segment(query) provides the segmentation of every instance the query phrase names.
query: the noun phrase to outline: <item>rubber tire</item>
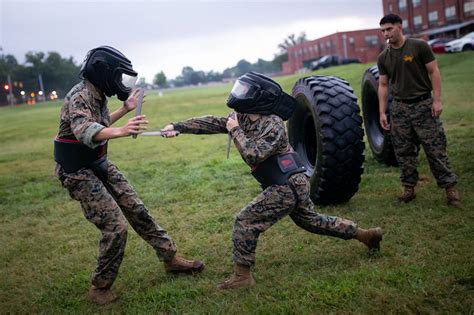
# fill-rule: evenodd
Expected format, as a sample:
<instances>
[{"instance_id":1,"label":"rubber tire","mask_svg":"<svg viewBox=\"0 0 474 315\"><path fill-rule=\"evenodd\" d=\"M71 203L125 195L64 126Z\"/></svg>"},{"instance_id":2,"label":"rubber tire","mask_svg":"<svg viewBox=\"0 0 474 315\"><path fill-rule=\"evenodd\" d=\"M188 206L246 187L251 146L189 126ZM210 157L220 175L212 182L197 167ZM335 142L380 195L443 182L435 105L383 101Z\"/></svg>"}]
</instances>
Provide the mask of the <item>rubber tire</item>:
<instances>
[{"instance_id":1,"label":"rubber tire","mask_svg":"<svg viewBox=\"0 0 474 315\"><path fill-rule=\"evenodd\" d=\"M379 121L379 106L378 95L379 73L377 66L373 66L365 71L361 84L362 106L365 130L372 154L377 161L388 166L396 166L398 165L392 143L390 133L382 128ZM387 118L390 119L390 109L392 101L391 93L388 98L387 114Z\"/></svg>"},{"instance_id":2,"label":"rubber tire","mask_svg":"<svg viewBox=\"0 0 474 315\"><path fill-rule=\"evenodd\" d=\"M357 192L363 171L364 151L362 120L357 100L348 82L340 78L332 76L310 76L298 80L293 88L292 95L297 101L297 106L294 113L288 122L288 130L290 143L299 154L306 168L311 184L310 198L317 204L334 204L346 202Z\"/></svg>"}]
</instances>

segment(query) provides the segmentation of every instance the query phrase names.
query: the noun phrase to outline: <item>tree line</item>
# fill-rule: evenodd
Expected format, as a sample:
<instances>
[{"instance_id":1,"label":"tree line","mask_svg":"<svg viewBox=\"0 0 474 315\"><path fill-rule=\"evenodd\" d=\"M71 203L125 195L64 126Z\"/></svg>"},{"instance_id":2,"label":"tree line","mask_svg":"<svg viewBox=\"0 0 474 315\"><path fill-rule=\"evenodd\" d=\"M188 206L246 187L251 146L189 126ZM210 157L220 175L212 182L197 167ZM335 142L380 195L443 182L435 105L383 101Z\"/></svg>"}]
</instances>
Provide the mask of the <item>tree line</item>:
<instances>
[{"instance_id":1,"label":"tree line","mask_svg":"<svg viewBox=\"0 0 474 315\"><path fill-rule=\"evenodd\" d=\"M207 72L199 70L194 70L192 67L188 66L183 67L181 74L174 79L168 81L162 71L156 74L153 81L153 84L159 87L179 87L183 86L205 84L211 82L219 82L225 79L234 78L239 76L249 71L254 71L267 74L278 73L281 71L281 65L274 60L270 61L266 61L260 58L256 63L253 64L242 58L234 67L226 68L222 73L213 71Z\"/></svg>"},{"instance_id":2,"label":"tree line","mask_svg":"<svg viewBox=\"0 0 474 315\"><path fill-rule=\"evenodd\" d=\"M53 91L56 96L62 98L79 79L80 66L75 63L72 57L64 58L58 52L27 52L24 64L19 64L16 58L9 54L0 54L0 106L10 103L12 94L15 103L21 103L31 100L39 100L38 93L41 89L41 80L43 85L44 93L40 98L46 99L53 98ZM168 80L163 71L158 72L153 79L153 85L160 88L204 84L211 82L219 82L225 79L237 77L249 71L254 71L267 74L275 74L281 72L283 63L288 60L287 49L306 40L306 33L302 33L297 37L293 34L289 35L282 43L278 45L279 51L270 62L259 58L256 63L251 63L244 59L238 61L236 65L225 69L222 73L214 71L207 72L193 69L190 65L183 67L181 74L174 79ZM144 78L140 78L137 85L142 87L149 86Z\"/></svg>"},{"instance_id":3,"label":"tree line","mask_svg":"<svg viewBox=\"0 0 474 315\"><path fill-rule=\"evenodd\" d=\"M181 74L173 80L168 81L166 76L162 71L156 74L153 80L154 85L161 88L168 87L204 84L210 82L218 82L230 78L235 78L247 72L252 71L267 74L275 74L282 71L282 64L288 60L288 48L307 41L306 33L302 31L299 35L291 34L286 37L283 42L278 45L279 51L270 62L259 58L257 62L253 64L244 59L238 61L236 65L226 69L221 73L212 71L208 72L196 70L189 66L183 67Z\"/></svg>"},{"instance_id":4,"label":"tree line","mask_svg":"<svg viewBox=\"0 0 474 315\"><path fill-rule=\"evenodd\" d=\"M18 103L22 102L22 98L27 99L32 97L29 93L37 93L41 90L40 81L43 82L44 93L43 97L47 98L53 91L58 95L62 97L78 80L78 74L81 66L76 65L72 57L68 58L62 58L58 52L50 52L46 54L42 52L30 52L25 55L25 64L19 64L16 58L12 55L0 55L0 104L7 104L7 96L11 92Z\"/></svg>"}]
</instances>

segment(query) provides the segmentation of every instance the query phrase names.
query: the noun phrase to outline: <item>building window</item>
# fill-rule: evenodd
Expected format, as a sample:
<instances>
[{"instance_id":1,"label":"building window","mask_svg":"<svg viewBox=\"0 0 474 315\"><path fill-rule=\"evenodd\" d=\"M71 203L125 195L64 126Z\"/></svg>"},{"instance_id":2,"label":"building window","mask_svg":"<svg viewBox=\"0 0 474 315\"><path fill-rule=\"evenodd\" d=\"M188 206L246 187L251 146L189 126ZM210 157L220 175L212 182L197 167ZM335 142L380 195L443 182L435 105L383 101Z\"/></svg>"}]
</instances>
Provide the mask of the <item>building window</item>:
<instances>
[{"instance_id":1,"label":"building window","mask_svg":"<svg viewBox=\"0 0 474 315\"><path fill-rule=\"evenodd\" d=\"M407 32L408 30L408 20L404 20L406 19L402 20L402 28L404 32Z\"/></svg>"},{"instance_id":2,"label":"building window","mask_svg":"<svg viewBox=\"0 0 474 315\"><path fill-rule=\"evenodd\" d=\"M365 36L365 42L366 44L371 46L375 46L379 44L379 37L376 35L367 35L369 36Z\"/></svg>"},{"instance_id":3,"label":"building window","mask_svg":"<svg viewBox=\"0 0 474 315\"><path fill-rule=\"evenodd\" d=\"M422 16L420 15L413 17L414 30L417 31L421 30L422 28Z\"/></svg>"},{"instance_id":4,"label":"building window","mask_svg":"<svg viewBox=\"0 0 474 315\"><path fill-rule=\"evenodd\" d=\"M399 0L398 5L399 5L399 9L401 12L406 10L407 6L407 0Z\"/></svg>"},{"instance_id":5,"label":"building window","mask_svg":"<svg viewBox=\"0 0 474 315\"><path fill-rule=\"evenodd\" d=\"M456 15L456 7L454 6L450 6L445 9L445 15L447 20L451 20L455 19Z\"/></svg>"},{"instance_id":6,"label":"building window","mask_svg":"<svg viewBox=\"0 0 474 315\"><path fill-rule=\"evenodd\" d=\"M438 21L438 11L433 11L431 12L430 12L428 16L429 24L430 26L434 26L437 25Z\"/></svg>"},{"instance_id":7,"label":"building window","mask_svg":"<svg viewBox=\"0 0 474 315\"><path fill-rule=\"evenodd\" d=\"M349 44L353 45L354 43L355 45L355 41L353 37L350 37L349 40Z\"/></svg>"},{"instance_id":8,"label":"building window","mask_svg":"<svg viewBox=\"0 0 474 315\"><path fill-rule=\"evenodd\" d=\"M413 7L415 7L415 8L419 6L420 6L421 2L421 0L413 0Z\"/></svg>"},{"instance_id":9,"label":"building window","mask_svg":"<svg viewBox=\"0 0 474 315\"><path fill-rule=\"evenodd\" d=\"M474 16L474 2L468 2L464 3L464 12L466 16Z\"/></svg>"},{"instance_id":10,"label":"building window","mask_svg":"<svg viewBox=\"0 0 474 315\"><path fill-rule=\"evenodd\" d=\"M414 25L416 27L420 27L422 24L422 17L421 15L417 15L419 16L415 16L413 19Z\"/></svg>"},{"instance_id":11,"label":"building window","mask_svg":"<svg viewBox=\"0 0 474 315\"><path fill-rule=\"evenodd\" d=\"M393 12L393 5L390 3L388 6L388 11L389 13Z\"/></svg>"}]
</instances>

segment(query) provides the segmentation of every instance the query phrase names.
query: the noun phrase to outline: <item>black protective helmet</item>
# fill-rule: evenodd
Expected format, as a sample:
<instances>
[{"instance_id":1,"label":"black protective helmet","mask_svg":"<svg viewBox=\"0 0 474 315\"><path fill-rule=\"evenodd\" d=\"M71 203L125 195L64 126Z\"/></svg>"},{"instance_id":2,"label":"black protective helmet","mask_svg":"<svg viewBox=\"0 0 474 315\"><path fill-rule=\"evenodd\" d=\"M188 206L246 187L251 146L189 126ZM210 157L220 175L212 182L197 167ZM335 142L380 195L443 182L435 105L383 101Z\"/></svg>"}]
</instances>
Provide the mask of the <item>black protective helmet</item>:
<instances>
[{"instance_id":1,"label":"black protective helmet","mask_svg":"<svg viewBox=\"0 0 474 315\"><path fill-rule=\"evenodd\" d=\"M296 107L296 100L291 96L284 92L278 83L266 76L255 72L248 72L237 79L227 100L227 106L239 112L244 113L265 114L263 115L275 114L286 120L292 115Z\"/></svg>"},{"instance_id":2,"label":"black protective helmet","mask_svg":"<svg viewBox=\"0 0 474 315\"><path fill-rule=\"evenodd\" d=\"M119 99L125 101L129 96L137 78L137 72L133 70L131 61L124 56L121 52L114 48L109 46L100 46L89 51L80 70L80 77L88 80L100 89L103 93L109 97L116 94Z\"/></svg>"}]
</instances>

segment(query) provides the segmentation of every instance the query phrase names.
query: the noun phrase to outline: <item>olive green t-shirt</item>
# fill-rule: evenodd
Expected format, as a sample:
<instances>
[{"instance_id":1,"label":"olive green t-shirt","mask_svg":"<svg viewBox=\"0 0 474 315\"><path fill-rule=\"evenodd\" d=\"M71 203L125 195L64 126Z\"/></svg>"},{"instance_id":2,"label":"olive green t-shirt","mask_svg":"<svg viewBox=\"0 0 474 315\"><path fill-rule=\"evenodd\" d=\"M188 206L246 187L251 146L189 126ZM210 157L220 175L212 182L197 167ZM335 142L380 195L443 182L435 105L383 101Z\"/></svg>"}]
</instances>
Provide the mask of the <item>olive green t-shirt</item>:
<instances>
[{"instance_id":1,"label":"olive green t-shirt","mask_svg":"<svg viewBox=\"0 0 474 315\"><path fill-rule=\"evenodd\" d=\"M432 91L432 84L425 65L435 59L434 55L430 47L425 41L416 39L408 38L402 47L396 49L388 47L378 55L378 67L380 75L387 75L389 78L389 82L392 94L395 98L404 99L409 99L417 97Z\"/></svg>"}]
</instances>

